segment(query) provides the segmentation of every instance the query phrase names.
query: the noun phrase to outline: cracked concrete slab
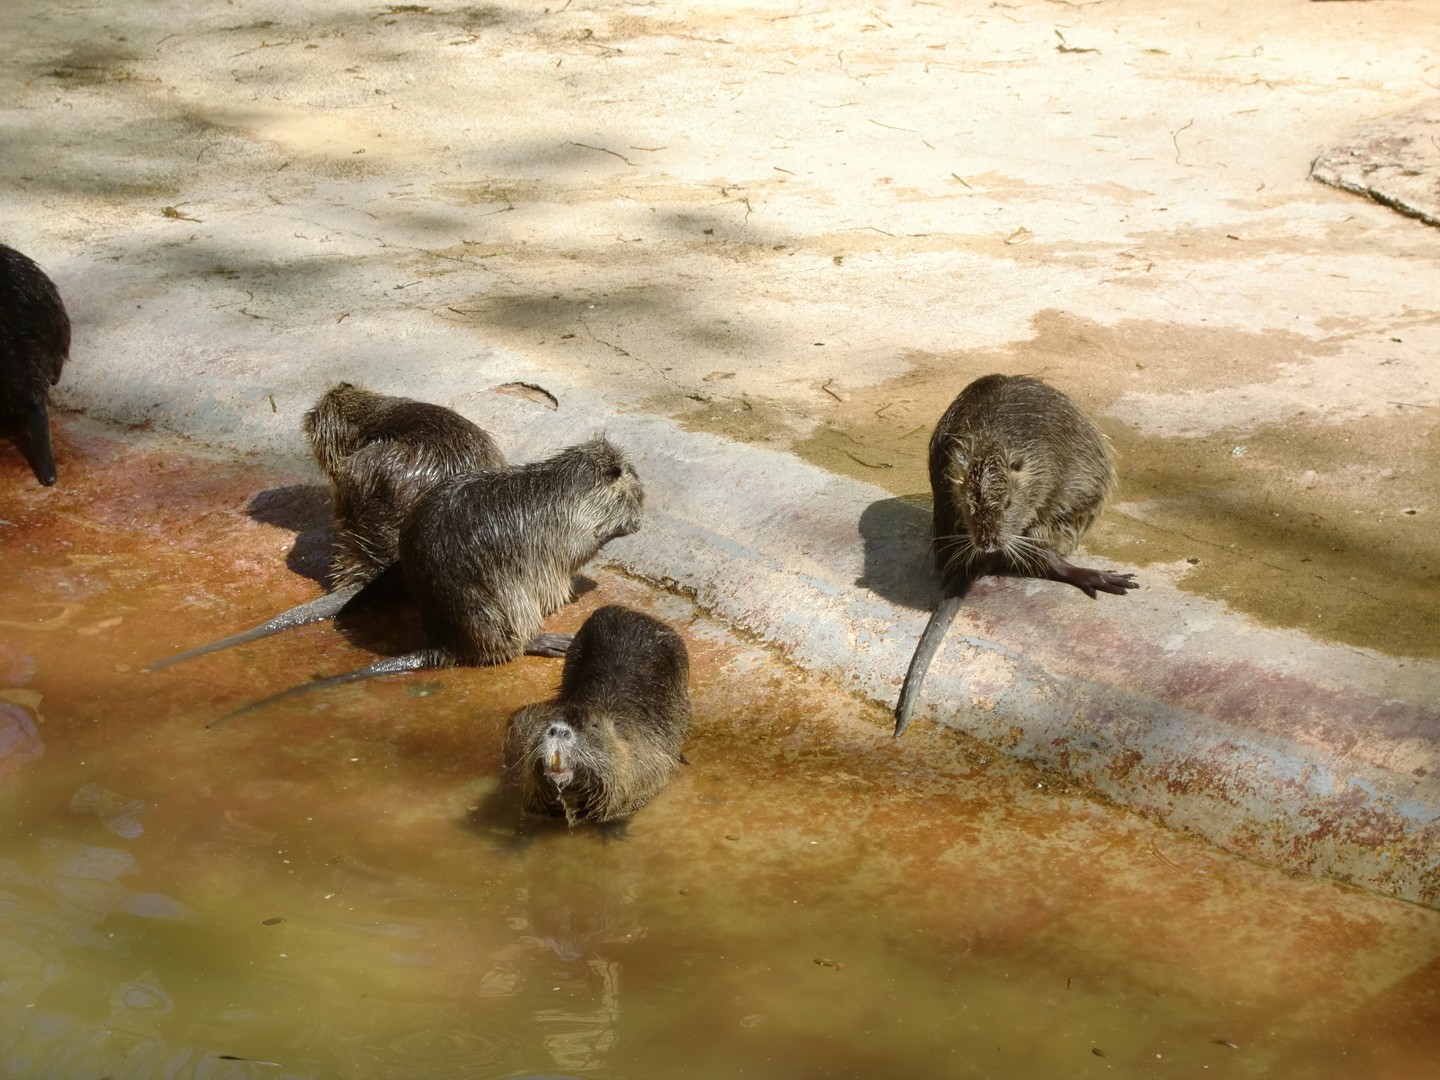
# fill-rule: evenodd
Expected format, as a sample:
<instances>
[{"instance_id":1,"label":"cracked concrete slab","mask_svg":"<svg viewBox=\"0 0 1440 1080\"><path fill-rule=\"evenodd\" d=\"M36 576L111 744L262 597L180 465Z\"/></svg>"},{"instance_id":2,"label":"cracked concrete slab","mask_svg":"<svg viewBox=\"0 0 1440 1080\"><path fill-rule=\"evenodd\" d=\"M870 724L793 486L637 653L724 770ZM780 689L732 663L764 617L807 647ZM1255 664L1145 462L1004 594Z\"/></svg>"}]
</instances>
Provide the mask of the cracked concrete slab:
<instances>
[{"instance_id":1,"label":"cracked concrete slab","mask_svg":"<svg viewBox=\"0 0 1440 1080\"><path fill-rule=\"evenodd\" d=\"M1317 181L1367 197L1432 226L1440 226L1440 99L1364 126L1350 143L1323 152L1313 164L1311 175Z\"/></svg>"}]
</instances>

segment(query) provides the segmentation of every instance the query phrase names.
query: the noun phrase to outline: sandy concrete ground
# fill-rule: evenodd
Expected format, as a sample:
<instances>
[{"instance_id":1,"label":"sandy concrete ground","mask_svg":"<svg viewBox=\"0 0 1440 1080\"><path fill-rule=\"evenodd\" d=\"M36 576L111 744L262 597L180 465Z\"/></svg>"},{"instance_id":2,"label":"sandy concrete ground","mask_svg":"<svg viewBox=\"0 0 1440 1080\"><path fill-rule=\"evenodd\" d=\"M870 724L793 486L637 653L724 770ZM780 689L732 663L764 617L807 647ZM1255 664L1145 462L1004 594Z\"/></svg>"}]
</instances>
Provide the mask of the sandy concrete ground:
<instances>
[{"instance_id":1,"label":"sandy concrete ground","mask_svg":"<svg viewBox=\"0 0 1440 1080\"><path fill-rule=\"evenodd\" d=\"M1062 387L1095 416L1122 455L1122 496L1090 538L1090 561L1135 569L1146 588L1120 601L1006 581L981 589L926 686L932 716L1070 772L1110 795L1239 850L1434 903L1440 894L1439 784L1440 466L1436 231L1307 177L1311 160L1375 119L1422 105L1440 86L1436 23L1421 3L1115 3L728 5L565 3L391 6L350 2L106 5L17 1L0 11L10 62L0 73L0 236L50 269L73 311L77 343L58 398L64 406L252 452L299 456L298 415L337 376L452 404L491 428L522 458L603 426L630 446L651 486L655 528L614 550L630 569L693 592L706 606L880 701L893 698L934 587L926 568L923 450L932 422L967 380L992 370L1036 372ZM517 380L543 387L559 408L490 391Z\"/></svg>"}]
</instances>

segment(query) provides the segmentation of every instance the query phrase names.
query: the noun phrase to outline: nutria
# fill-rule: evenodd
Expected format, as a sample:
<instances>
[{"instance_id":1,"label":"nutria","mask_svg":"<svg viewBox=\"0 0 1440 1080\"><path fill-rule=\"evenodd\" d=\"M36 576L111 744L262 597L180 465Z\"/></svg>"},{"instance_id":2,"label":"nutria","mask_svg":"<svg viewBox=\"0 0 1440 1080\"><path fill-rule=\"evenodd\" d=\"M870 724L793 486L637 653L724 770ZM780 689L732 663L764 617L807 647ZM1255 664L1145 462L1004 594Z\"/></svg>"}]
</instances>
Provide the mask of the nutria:
<instances>
[{"instance_id":1,"label":"nutria","mask_svg":"<svg viewBox=\"0 0 1440 1080\"><path fill-rule=\"evenodd\" d=\"M540 634L541 621L573 598L573 575L610 540L635 532L641 525L643 486L622 452L605 438L598 437L545 460L499 471L468 474L440 481L419 498L399 530L399 561L368 583L342 610L357 611L402 586L419 609L428 647L373 663L365 668L295 687L230 714L217 723L285 698L373 676L455 665L479 666L501 664L525 655L563 657L571 639L568 635Z\"/></svg>"},{"instance_id":2,"label":"nutria","mask_svg":"<svg viewBox=\"0 0 1440 1080\"><path fill-rule=\"evenodd\" d=\"M0 419L22 422L28 430L28 452L35 476L43 486L53 486L57 479L51 444L47 407L50 386L57 384L71 344L71 326L64 304L53 282L37 264L18 251L0 243Z\"/></svg>"},{"instance_id":3,"label":"nutria","mask_svg":"<svg viewBox=\"0 0 1440 1080\"><path fill-rule=\"evenodd\" d=\"M205 654L333 617L373 578L398 559L398 529L406 512L436 481L453 476L508 467L503 455L486 431L448 407L377 393L342 381L326 392L304 416L303 427L316 460L331 482L337 545L331 568L331 593L289 610L256 627L151 664L144 670L153 671Z\"/></svg>"},{"instance_id":4,"label":"nutria","mask_svg":"<svg viewBox=\"0 0 1440 1080\"><path fill-rule=\"evenodd\" d=\"M1138 585L1131 575L1077 567L1065 560L1097 517L1117 480L1108 440L1065 394L1032 377L989 375L969 383L938 422L929 446L929 472L934 499L933 534L934 555L942 584L942 600L925 627L908 670L896 711L895 737L903 733L930 662L973 580L987 574L1029 576L1070 583L1094 599L1099 591L1122 595Z\"/></svg>"},{"instance_id":5,"label":"nutria","mask_svg":"<svg viewBox=\"0 0 1440 1080\"><path fill-rule=\"evenodd\" d=\"M332 568L332 587L338 589L366 583L397 560L400 525L411 506L437 481L462 474L507 468L506 460L488 433L450 408L405 398L382 395L342 381L325 394L304 417L303 426L316 460L333 484L337 548Z\"/></svg>"},{"instance_id":6,"label":"nutria","mask_svg":"<svg viewBox=\"0 0 1440 1080\"><path fill-rule=\"evenodd\" d=\"M671 779L685 760L681 748L691 726L687 650L680 636L666 624L650 616L616 605L594 611L575 636L566 656L558 695L553 700L522 708L511 718L504 749L504 771L519 788L524 809L531 814L565 818L571 826L581 821L605 822L633 814L649 802Z\"/></svg>"}]
</instances>

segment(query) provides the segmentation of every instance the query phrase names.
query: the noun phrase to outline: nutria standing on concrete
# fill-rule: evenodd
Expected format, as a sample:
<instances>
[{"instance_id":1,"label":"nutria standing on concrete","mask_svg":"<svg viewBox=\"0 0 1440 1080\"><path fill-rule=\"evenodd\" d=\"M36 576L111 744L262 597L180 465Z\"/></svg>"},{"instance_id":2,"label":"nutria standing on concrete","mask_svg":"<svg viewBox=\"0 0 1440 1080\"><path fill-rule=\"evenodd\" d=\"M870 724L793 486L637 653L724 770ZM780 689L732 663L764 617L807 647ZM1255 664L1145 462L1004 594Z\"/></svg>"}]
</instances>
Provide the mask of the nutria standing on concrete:
<instances>
[{"instance_id":1,"label":"nutria standing on concrete","mask_svg":"<svg viewBox=\"0 0 1440 1080\"><path fill-rule=\"evenodd\" d=\"M326 391L302 420L315 459L331 482L336 536L330 593L289 610L250 630L198 647L149 665L146 670L157 670L205 654L333 617L372 579L398 559L399 524L420 496L441 479L508 467L503 454L485 431L450 408L406 398L379 394L343 381Z\"/></svg>"},{"instance_id":2,"label":"nutria standing on concrete","mask_svg":"<svg viewBox=\"0 0 1440 1080\"><path fill-rule=\"evenodd\" d=\"M58 382L69 353L71 326L64 304L53 282L37 264L18 251L0 243L0 419L23 422L28 431L28 449L33 470L41 485L52 486L56 481L47 410L49 388Z\"/></svg>"},{"instance_id":3,"label":"nutria standing on concrete","mask_svg":"<svg viewBox=\"0 0 1440 1080\"><path fill-rule=\"evenodd\" d=\"M400 530L399 561L367 584L343 610L359 610L403 587L418 607L429 647L380 661L361 669L293 688L229 714L216 724L284 698L373 676L455 665L495 665L526 655L563 657L571 637L539 633L542 620L573 598L573 575L610 540L635 532L641 525L643 486L622 452L601 436L545 460L500 471L469 474L440 481L419 498Z\"/></svg>"},{"instance_id":4,"label":"nutria standing on concrete","mask_svg":"<svg viewBox=\"0 0 1440 1080\"><path fill-rule=\"evenodd\" d=\"M930 441L929 468L934 501L934 556L942 581L942 600L926 626L909 667L896 711L895 737L903 733L930 662L973 580L987 574L1029 576L1070 583L1093 598L1101 591L1118 594L1139 586L1130 575L1077 567L1065 560L1097 517L1117 482L1109 442L1068 397L1035 378L989 374L967 385L941 418Z\"/></svg>"},{"instance_id":5,"label":"nutria standing on concrete","mask_svg":"<svg viewBox=\"0 0 1440 1080\"><path fill-rule=\"evenodd\" d=\"M504 749L504 771L519 786L525 811L542 816L564 816L571 826L581 821L604 822L634 814L659 793L685 761L681 747L691 728L687 650L680 636L666 624L650 616L616 605L594 611L575 636L566 656L559 692L555 699L521 709L511 718Z\"/></svg>"}]
</instances>

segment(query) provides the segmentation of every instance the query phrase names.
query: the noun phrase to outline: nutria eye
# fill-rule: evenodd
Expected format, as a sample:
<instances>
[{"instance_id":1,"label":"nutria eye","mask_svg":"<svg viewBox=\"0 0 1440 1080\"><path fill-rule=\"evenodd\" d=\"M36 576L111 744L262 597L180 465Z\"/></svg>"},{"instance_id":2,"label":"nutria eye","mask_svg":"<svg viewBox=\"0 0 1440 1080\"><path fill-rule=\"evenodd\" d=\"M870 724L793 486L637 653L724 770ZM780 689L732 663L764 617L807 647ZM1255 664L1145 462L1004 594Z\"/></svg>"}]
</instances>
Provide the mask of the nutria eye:
<instances>
[{"instance_id":1,"label":"nutria eye","mask_svg":"<svg viewBox=\"0 0 1440 1080\"><path fill-rule=\"evenodd\" d=\"M623 470L621 466L617 465L613 465L606 469L606 477L608 481L612 483L619 480L623 474Z\"/></svg>"},{"instance_id":2,"label":"nutria eye","mask_svg":"<svg viewBox=\"0 0 1440 1080\"><path fill-rule=\"evenodd\" d=\"M1012 471L1022 471L1025 466L1023 459L1018 459L1018 458L1011 461L1009 466Z\"/></svg>"}]
</instances>

